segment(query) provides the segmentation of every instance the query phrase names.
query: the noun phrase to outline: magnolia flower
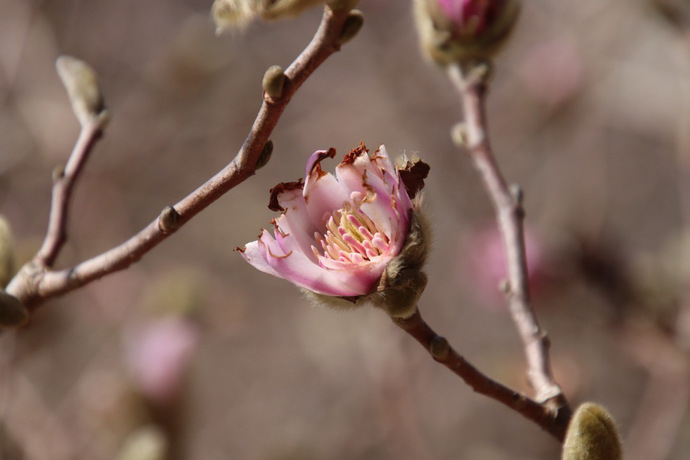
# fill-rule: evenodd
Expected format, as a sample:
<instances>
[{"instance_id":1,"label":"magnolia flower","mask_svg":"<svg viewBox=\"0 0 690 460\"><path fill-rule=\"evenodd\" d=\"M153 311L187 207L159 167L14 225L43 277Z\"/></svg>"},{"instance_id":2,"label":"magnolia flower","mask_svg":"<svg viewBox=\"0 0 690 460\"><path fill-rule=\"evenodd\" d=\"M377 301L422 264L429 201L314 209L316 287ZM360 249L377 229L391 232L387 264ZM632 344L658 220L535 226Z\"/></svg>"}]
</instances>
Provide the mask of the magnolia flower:
<instances>
[{"instance_id":1,"label":"magnolia flower","mask_svg":"<svg viewBox=\"0 0 690 460\"><path fill-rule=\"evenodd\" d=\"M419 280L419 273L426 251L412 259L404 248L412 245L417 253L421 245L425 247L422 236L409 237L411 232L422 233L411 197L421 188L428 169L424 162L407 163L406 169L396 170L383 145L372 154L361 144L349 153L337 167L335 175L322 170L320 163L325 159L335 157L335 149L317 151L309 157L306 168L306 180L280 184L271 190L270 209L283 212L273 223L274 235L263 229L258 240L249 243L242 249L238 249L245 260L261 271L287 280L318 295L344 298L356 303L361 297L376 293L381 297L392 297L389 289L399 283L399 273L411 266L417 268L413 275L405 274ZM375 303L383 299L371 299Z\"/></svg>"}]
</instances>

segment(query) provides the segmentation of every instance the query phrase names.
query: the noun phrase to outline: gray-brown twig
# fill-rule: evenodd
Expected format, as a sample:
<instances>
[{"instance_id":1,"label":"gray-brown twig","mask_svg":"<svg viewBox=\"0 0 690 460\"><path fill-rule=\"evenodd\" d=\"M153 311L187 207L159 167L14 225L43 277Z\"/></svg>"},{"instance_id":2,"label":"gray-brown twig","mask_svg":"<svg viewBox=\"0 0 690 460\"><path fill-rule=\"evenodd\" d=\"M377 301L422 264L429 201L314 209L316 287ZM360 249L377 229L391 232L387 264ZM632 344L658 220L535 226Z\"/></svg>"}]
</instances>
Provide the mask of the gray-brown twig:
<instances>
[{"instance_id":1,"label":"gray-brown twig","mask_svg":"<svg viewBox=\"0 0 690 460\"><path fill-rule=\"evenodd\" d=\"M32 310L49 298L69 292L111 273L124 269L141 258L181 226L223 195L255 173L257 162L267 142L281 115L292 97L309 76L332 54L340 49L343 28L351 12L344 10L334 10L326 6L320 25L312 40L285 72L285 83L280 97L274 98L264 94L264 100L250 132L236 156L227 166L190 194L172 207L165 208L161 215L138 233L120 245L95 257L63 270L52 270L51 265L60 249L60 229L56 230L55 236L48 235L44 247L31 262L24 266L10 283L5 291L18 298L28 309Z\"/></svg>"},{"instance_id":2,"label":"gray-brown twig","mask_svg":"<svg viewBox=\"0 0 690 460\"><path fill-rule=\"evenodd\" d=\"M525 350L530 384L533 388L536 401L556 412L569 411L567 402L560 387L553 378L549 357L549 341L545 332L540 327L531 305L529 294L528 273L523 228L524 212L521 201L521 192L516 188L511 191L503 177L493 154L488 135L485 108L485 98L487 90L488 64L479 64L463 67L459 64L449 66L449 77L460 94L465 118L465 148L474 165L479 172L485 188L494 206L500 231L502 235L507 258L508 286L507 296L510 312L519 332Z\"/></svg>"},{"instance_id":3,"label":"gray-brown twig","mask_svg":"<svg viewBox=\"0 0 690 460\"><path fill-rule=\"evenodd\" d=\"M417 340L432 356L436 361L442 364L464 380L475 392L482 394L499 402L518 412L528 419L534 422L559 440L563 441L571 414L567 405L555 408L549 407L534 400L493 380L479 371L452 348L446 339L440 336L422 319L421 315L418 310L411 317L404 319L392 318L394 323Z\"/></svg>"},{"instance_id":4,"label":"gray-brown twig","mask_svg":"<svg viewBox=\"0 0 690 460\"><path fill-rule=\"evenodd\" d=\"M102 120L94 116L94 119L82 126L78 140L63 170L56 169L52 194L52 200L48 227L43 244L35 257L36 263L46 267L52 267L67 237L67 223L69 206L73 189L85 164L89 157L95 142L102 136Z\"/></svg>"}]
</instances>

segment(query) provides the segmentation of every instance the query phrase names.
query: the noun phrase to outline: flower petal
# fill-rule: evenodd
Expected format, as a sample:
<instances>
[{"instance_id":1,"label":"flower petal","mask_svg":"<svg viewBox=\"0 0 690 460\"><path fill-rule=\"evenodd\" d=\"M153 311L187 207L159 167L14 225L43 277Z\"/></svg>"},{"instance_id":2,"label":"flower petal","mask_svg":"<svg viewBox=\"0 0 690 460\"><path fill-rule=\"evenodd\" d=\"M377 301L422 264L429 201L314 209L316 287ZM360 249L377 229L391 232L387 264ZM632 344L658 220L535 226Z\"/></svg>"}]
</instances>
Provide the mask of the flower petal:
<instances>
[{"instance_id":1,"label":"flower petal","mask_svg":"<svg viewBox=\"0 0 690 460\"><path fill-rule=\"evenodd\" d=\"M319 227L323 228L325 215L329 216L335 211L341 208L350 197L347 191L331 173L323 172L318 168L313 170L307 178L304 188L303 194L307 209L309 215L313 224Z\"/></svg>"}]
</instances>

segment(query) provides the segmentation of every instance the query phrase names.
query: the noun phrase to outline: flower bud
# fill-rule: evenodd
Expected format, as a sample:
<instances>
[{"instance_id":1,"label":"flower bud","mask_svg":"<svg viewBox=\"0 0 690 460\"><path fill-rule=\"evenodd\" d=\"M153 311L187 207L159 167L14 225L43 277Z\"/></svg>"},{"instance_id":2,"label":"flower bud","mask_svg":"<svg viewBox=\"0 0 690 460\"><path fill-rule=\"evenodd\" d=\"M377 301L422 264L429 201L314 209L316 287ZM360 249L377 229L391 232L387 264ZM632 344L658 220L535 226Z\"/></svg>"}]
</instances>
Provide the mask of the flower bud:
<instances>
[{"instance_id":1,"label":"flower bud","mask_svg":"<svg viewBox=\"0 0 690 460\"><path fill-rule=\"evenodd\" d=\"M107 121L107 114L103 97L98 82L97 75L93 68L83 61L74 57L63 55L58 58L56 62L56 66L58 74L67 91L74 113L82 126L95 122L103 124Z\"/></svg>"},{"instance_id":2,"label":"flower bud","mask_svg":"<svg viewBox=\"0 0 690 460\"><path fill-rule=\"evenodd\" d=\"M460 61L488 59L499 50L509 36L518 17L520 6L519 0L415 0L415 17L422 47L434 60L443 65Z\"/></svg>"},{"instance_id":3,"label":"flower bud","mask_svg":"<svg viewBox=\"0 0 690 460\"><path fill-rule=\"evenodd\" d=\"M622 459L621 441L613 418L606 409L599 405L592 403L584 403L577 409L570 422L566 435L563 448L562 460L618 460Z\"/></svg>"}]
</instances>

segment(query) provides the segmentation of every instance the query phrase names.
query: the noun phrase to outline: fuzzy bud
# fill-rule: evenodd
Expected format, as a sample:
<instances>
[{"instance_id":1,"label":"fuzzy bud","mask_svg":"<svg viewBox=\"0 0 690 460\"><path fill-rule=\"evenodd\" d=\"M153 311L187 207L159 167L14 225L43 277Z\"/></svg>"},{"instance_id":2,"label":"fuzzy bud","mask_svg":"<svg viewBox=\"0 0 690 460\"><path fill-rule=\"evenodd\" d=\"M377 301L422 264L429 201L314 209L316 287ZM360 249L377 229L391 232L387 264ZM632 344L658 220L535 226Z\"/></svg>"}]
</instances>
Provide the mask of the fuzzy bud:
<instances>
[{"instance_id":1,"label":"fuzzy bud","mask_svg":"<svg viewBox=\"0 0 690 460\"><path fill-rule=\"evenodd\" d=\"M622 460L622 451L620 438L613 418L606 409L599 405L592 403L583 403L576 411L571 420L567 431L563 449L562 460Z\"/></svg>"},{"instance_id":2,"label":"fuzzy bud","mask_svg":"<svg viewBox=\"0 0 690 460\"><path fill-rule=\"evenodd\" d=\"M102 93L99 87L97 75L93 68L83 61L74 57L63 55L58 58L56 62L56 68L59 76L67 91L74 113L82 126L95 122L102 125L106 122L108 117Z\"/></svg>"},{"instance_id":3,"label":"fuzzy bud","mask_svg":"<svg viewBox=\"0 0 690 460\"><path fill-rule=\"evenodd\" d=\"M276 99L281 97L286 79L286 75L284 73L283 68L277 65L275 65L268 68L264 75L262 82L262 87L266 95L267 95L272 99Z\"/></svg>"},{"instance_id":4,"label":"fuzzy bud","mask_svg":"<svg viewBox=\"0 0 690 460\"><path fill-rule=\"evenodd\" d=\"M519 14L520 6L519 0L415 0L415 18L423 50L440 65L446 65L455 62L484 60L493 56L501 47L510 35Z\"/></svg>"}]
</instances>

